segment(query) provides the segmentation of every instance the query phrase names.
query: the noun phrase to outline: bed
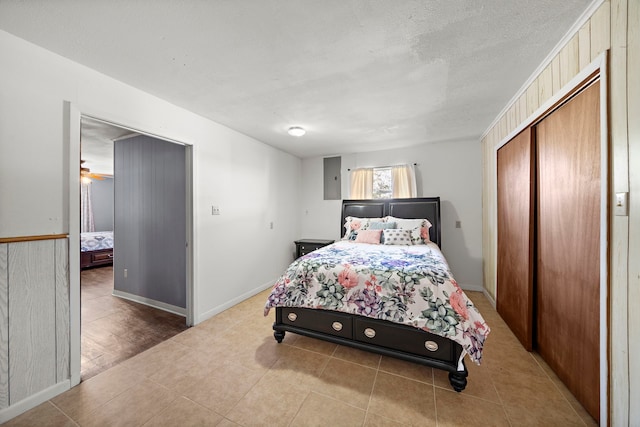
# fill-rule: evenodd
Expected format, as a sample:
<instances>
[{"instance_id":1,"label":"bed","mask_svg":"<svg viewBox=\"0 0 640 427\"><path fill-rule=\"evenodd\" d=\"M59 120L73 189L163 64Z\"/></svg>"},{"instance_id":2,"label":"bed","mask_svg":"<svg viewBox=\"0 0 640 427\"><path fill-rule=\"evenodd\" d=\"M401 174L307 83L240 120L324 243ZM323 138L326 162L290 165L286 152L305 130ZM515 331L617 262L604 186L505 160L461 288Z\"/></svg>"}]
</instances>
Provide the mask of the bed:
<instances>
[{"instance_id":1,"label":"bed","mask_svg":"<svg viewBox=\"0 0 640 427\"><path fill-rule=\"evenodd\" d=\"M81 233L81 269L83 269L100 266L113 265L113 231L101 231L99 232L85 232Z\"/></svg>"},{"instance_id":2,"label":"bed","mask_svg":"<svg viewBox=\"0 0 640 427\"><path fill-rule=\"evenodd\" d=\"M265 315L275 308L274 337L280 344L287 331L393 357L448 371L450 384L458 393L466 388L468 371L465 365L465 355L478 364L482 357L482 347L490 329L475 307L456 283L440 250L441 240L440 197L426 198L373 200L343 200L340 225L343 240L310 253L293 262L282 277L276 281L265 306ZM376 236L387 244L376 243Z\"/></svg>"}]
</instances>

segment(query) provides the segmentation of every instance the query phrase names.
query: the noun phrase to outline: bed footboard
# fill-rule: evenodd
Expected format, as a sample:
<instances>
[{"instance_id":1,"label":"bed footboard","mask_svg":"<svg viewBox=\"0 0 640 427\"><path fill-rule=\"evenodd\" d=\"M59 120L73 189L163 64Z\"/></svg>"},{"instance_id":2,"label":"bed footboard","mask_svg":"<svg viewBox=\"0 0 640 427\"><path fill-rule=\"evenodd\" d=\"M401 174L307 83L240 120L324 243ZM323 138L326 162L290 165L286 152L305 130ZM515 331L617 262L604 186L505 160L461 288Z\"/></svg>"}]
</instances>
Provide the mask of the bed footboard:
<instances>
[{"instance_id":1,"label":"bed footboard","mask_svg":"<svg viewBox=\"0 0 640 427\"><path fill-rule=\"evenodd\" d=\"M416 328L350 314L328 311L289 307L276 307L276 320L273 326L275 339L280 344L285 336L286 331L392 357L443 370L448 371L450 384L455 391L460 392L466 387L468 372L463 360L462 370L458 370L458 364L463 349L458 343Z\"/></svg>"}]
</instances>

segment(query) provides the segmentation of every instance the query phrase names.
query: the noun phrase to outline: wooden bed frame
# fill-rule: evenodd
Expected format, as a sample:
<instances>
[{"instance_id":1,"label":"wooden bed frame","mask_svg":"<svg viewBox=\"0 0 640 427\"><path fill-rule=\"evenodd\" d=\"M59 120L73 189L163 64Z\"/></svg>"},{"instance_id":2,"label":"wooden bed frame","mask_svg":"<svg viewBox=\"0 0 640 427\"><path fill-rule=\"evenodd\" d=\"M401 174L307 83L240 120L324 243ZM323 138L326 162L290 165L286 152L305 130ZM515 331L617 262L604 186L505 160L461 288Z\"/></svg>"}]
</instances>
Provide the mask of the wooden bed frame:
<instances>
[{"instance_id":1,"label":"wooden bed frame","mask_svg":"<svg viewBox=\"0 0 640 427\"><path fill-rule=\"evenodd\" d=\"M102 249L91 251L81 251L81 269L85 269L94 267L112 265L113 263L113 247L108 249Z\"/></svg>"},{"instance_id":2,"label":"wooden bed frame","mask_svg":"<svg viewBox=\"0 0 640 427\"><path fill-rule=\"evenodd\" d=\"M468 371L460 357L463 350L460 344L450 340L413 327L356 315L325 310L289 307L276 307L276 320L273 326L275 339L281 343L287 331L343 345L405 360L444 370L449 372L449 380L454 390L460 392L466 387ZM440 197L426 198L359 200L343 200L341 220L341 237L345 232L344 225L346 216L366 218L381 218L389 215L401 218L427 218L431 223L430 240L441 247Z\"/></svg>"}]
</instances>

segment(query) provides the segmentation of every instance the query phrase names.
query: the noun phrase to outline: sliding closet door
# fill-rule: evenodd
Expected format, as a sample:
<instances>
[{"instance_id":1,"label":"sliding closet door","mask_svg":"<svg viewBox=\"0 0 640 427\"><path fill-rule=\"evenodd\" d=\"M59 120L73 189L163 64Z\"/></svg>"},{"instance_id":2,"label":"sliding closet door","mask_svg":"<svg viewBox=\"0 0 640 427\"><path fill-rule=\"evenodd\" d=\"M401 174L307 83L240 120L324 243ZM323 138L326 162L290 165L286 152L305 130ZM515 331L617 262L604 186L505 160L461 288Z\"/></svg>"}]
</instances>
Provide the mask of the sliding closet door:
<instances>
[{"instance_id":1,"label":"sliding closet door","mask_svg":"<svg viewBox=\"0 0 640 427\"><path fill-rule=\"evenodd\" d=\"M596 82L541 122L537 127L538 177L537 276L537 325L536 344L538 352L594 418L599 419L599 320L600 270L599 265L600 237L600 130L599 83Z\"/></svg>"},{"instance_id":2,"label":"sliding closet door","mask_svg":"<svg viewBox=\"0 0 640 427\"><path fill-rule=\"evenodd\" d=\"M497 310L516 336L527 350L532 351L533 330L533 295L534 237L533 233L534 221L534 156L532 130L528 128L498 150L497 156L498 186L497 201L498 205L497 218L498 233L497 286Z\"/></svg>"}]
</instances>

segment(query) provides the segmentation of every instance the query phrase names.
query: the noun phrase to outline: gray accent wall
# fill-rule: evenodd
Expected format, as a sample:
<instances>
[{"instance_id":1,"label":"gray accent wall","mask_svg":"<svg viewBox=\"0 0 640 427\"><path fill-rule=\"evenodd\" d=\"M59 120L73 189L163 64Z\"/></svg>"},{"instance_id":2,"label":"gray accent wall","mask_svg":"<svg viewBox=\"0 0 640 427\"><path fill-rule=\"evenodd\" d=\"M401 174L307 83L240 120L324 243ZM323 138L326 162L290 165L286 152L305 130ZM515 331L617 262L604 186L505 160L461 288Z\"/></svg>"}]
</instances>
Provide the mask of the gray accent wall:
<instances>
[{"instance_id":1,"label":"gray accent wall","mask_svg":"<svg viewBox=\"0 0 640 427\"><path fill-rule=\"evenodd\" d=\"M114 290L186 309L186 206L185 147L147 136L141 135L114 142Z\"/></svg>"},{"instance_id":2,"label":"gray accent wall","mask_svg":"<svg viewBox=\"0 0 640 427\"><path fill-rule=\"evenodd\" d=\"M93 180L91 184L91 196L95 227L95 231L112 231L114 228L114 179L106 177L102 180Z\"/></svg>"}]
</instances>

